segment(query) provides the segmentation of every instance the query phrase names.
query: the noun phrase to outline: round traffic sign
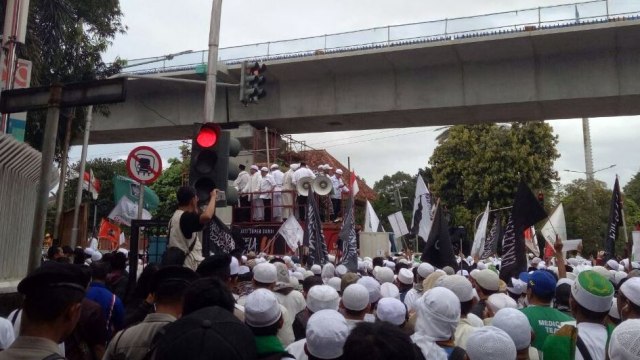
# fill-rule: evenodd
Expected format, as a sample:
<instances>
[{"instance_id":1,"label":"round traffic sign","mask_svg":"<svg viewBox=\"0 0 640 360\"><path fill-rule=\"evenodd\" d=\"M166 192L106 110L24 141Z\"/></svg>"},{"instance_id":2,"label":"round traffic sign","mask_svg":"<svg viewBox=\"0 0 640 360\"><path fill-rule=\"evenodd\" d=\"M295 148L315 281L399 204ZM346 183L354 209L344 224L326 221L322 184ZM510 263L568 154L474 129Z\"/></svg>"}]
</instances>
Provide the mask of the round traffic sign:
<instances>
[{"instance_id":1,"label":"round traffic sign","mask_svg":"<svg viewBox=\"0 0 640 360\"><path fill-rule=\"evenodd\" d=\"M153 183L161 175L162 167L161 158L157 151L150 147L146 146L139 146L132 150L129 154L126 162L126 166L129 177L139 182L146 184Z\"/></svg>"}]
</instances>

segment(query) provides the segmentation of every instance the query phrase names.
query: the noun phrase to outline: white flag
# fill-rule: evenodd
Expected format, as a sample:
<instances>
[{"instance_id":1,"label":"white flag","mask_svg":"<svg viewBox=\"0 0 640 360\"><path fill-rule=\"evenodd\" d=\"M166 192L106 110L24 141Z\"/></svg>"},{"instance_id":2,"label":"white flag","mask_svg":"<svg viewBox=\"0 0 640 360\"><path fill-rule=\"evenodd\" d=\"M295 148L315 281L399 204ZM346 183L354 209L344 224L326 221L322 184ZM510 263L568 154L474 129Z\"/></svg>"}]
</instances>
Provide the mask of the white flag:
<instances>
[{"instance_id":1,"label":"white flag","mask_svg":"<svg viewBox=\"0 0 640 360\"><path fill-rule=\"evenodd\" d=\"M291 216L282 224L278 231L278 232L285 240L287 244L291 249L292 251L296 251L298 247L298 244L302 244L304 236L304 231L303 229L295 218L296 217Z\"/></svg>"},{"instance_id":2,"label":"white flag","mask_svg":"<svg viewBox=\"0 0 640 360\"><path fill-rule=\"evenodd\" d=\"M387 217L392 227L395 237L400 237L409 233L405 220L401 211L392 214Z\"/></svg>"},{"instance_id":3,"label":"white flag","mask_svg":"<svg viewBox=\"0 0 640 360\"><path fill-rule=\"evenodd\" d=\"M567 241L567 235L565 219L563 207L563 203L560 203L553 212L545 224L540 231L546 242L550 244L552 248L555 242L556 236L557 234L563 242Z\"/></svg>"},{"instance_id":4,"label":"white flag","mask_svg":"<svg viewBox=\"0 0 640 360\"><path fill-rule=\"evenodd\" d=\"M490 203L488 202L484 213L476 230L472 247L470 255L475 258L475 256L479 258L484 250L484 246L486 238L487 227L488 223L490 207Z\"/></svg>"},{"instance_id":5,"label":"white flag","mask_svg":"<svg viewBox=\"0 0 640 360\"><path fill-rule=\"evenodd\" d=\"M428 189L421 176L418 174L414 200L413 213L411 229L411 234L418 235L426 242L428 238L432 223L431 214L431 196Z\"/></svg>"},{"instance_id":6,"label":"white flag","mask_svg":"<svg viewBox=\"0 0 640 360\"><path fill-rule=\"evenodd\" d=\"M364 231L367 232L377 232L379 227L380 221L371 204L367 199L366 208L365 218Z\"/></svg>"},{"instance_id":7,"label":"white flag","mask_svg":"<svg viewBox=\"0 0 640 360\"><path fill-rule=\"evenodd\" d=\"M122 225L131 226L131 220L137 219L138 209L138 205L132 201L126 196L123 196L118 203L110 213L108 218ZM143 209L142 220L148 220L152 218L151 213L145 209Z\"/></svg>"}]
</instances>

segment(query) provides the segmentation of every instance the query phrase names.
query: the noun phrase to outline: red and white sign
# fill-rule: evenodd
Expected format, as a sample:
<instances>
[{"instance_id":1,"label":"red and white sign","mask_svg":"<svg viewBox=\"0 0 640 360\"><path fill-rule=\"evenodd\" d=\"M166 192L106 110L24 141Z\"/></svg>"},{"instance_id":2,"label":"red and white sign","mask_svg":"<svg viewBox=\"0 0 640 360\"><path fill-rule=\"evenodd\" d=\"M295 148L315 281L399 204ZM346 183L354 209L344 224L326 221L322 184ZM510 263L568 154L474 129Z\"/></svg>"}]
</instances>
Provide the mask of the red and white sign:
<instances>
[{"instance_id":1,"label":"red and white sign","mask_svg":"<svg viewBox=\"0 0 640 360\"><path fill-rule=\"evenodd\" d=\"M154 182L160 176L162 169L162 165L160 156L157 151L150 147L146 146L141 146L132 150L128 156L126 163L127 170L130 178L144 184L149 184Z\"/></svg>"}]
</instances>

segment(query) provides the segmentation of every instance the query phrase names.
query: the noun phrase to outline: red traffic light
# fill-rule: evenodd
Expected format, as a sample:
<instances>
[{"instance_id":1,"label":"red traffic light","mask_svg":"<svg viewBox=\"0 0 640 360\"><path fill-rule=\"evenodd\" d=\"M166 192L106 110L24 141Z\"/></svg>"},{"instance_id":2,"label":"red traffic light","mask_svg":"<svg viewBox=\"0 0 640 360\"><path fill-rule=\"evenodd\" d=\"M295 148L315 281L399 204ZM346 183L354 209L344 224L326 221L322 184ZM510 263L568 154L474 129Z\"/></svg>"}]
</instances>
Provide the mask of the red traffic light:
<instances>
[{"instance_id":1,"label":"red traffic light","mask_svg":"<svg viewBox=\"0 0 640 360\"><path fill-rule=\"evenodd\" d=\"M206 124L201 127L196 137L196 141L198 145L202 148L208 148L212 147L216 144L219 137L220 132L220 128L216 125L210 124Z\"/></svg>"}]
</instances>

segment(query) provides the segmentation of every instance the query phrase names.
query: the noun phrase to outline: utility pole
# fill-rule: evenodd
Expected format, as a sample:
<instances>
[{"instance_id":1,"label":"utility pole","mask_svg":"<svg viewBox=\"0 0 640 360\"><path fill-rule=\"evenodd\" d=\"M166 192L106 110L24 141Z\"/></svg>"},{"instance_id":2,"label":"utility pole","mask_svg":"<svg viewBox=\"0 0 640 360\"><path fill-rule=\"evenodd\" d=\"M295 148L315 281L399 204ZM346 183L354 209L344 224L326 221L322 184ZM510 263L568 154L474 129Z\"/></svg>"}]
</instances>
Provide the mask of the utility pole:
<instances>
[{"instance_id":1,"label":"utility pole","mask_svg":"<svg viewBox=\"0 0 640 360\"><path fill-rule=\"evenodd\" d=\"M585 161L585 165L587 185L587 195L589 200L591 201L593 197L594 174L593 167L593 160L591 139L590 132L590 127L589 118L582 118L583 140L584 151Z\"/></svg>"},{"instance_id":2,"label":"utility pole","mask_svg":"<svg viewBox=\"0 0 640 360\"><path fill-rule=\"evenodd\" d=\"M214 122L216 91L217 67L219 43L219 36L222 4L222 0L213 0L211 14L208 53L207 75L206 82L205 99L204 104L205 123L209 123Z\"/></svg>"}]
</instances>

